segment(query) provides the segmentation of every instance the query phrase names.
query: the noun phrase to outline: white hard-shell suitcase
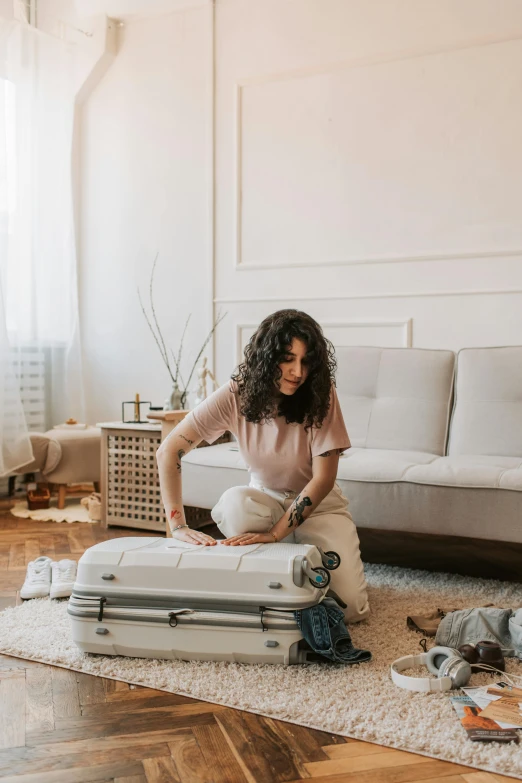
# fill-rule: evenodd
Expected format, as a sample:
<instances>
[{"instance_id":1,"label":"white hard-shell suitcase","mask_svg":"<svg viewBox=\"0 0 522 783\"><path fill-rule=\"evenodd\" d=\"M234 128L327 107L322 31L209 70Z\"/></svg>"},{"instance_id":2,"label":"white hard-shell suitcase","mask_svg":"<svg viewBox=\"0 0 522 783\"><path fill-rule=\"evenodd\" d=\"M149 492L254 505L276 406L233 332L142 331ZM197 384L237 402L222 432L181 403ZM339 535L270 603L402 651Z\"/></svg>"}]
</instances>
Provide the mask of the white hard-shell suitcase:
<instances>
[{"instance_id":1,"label":"white hard-shell suitcase","mask_svg":"<svg viewBox=\"0 0 522 783\"><path fill-rule=\"evenodd\" d=\"M68 606L74 642L85 652L140 657L251 662L296 663L309 660L310 656L292 612L318 604L323 599L330 580L327 568L336 568L339 562L334 552L325 554L313 546L289 544L257 544L241 547L223 546L203 547L165 538L130 537L115 539L95 545L86 551L79 561L77 577Z\"/></svg>"}]
</instances>

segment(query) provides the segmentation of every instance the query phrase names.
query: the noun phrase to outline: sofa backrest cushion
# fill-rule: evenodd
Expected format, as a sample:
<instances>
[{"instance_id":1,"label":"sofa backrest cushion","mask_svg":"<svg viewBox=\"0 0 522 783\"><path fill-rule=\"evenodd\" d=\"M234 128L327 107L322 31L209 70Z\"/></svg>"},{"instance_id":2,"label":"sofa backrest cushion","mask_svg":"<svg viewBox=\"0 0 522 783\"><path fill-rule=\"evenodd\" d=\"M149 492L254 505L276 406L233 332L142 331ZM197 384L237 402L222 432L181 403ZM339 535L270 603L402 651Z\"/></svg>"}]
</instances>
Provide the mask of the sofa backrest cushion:
<instances>
[{"instance_id":1,"label":"sofa backrest cushion","mask_svg":"<svg viewBox=\"0 0 522 783\"><path fill-rule=\"evenodd\" d=\"M448 454L474 454L478 455L522 457L522 346L511 347L475 348L461 349L457 358L455 403L452 418L448 450Z\"/></svg>"},{"instance_id":2,"label":"sofa backrest cushion","mask_svg":"<svg viewBox=\"0 0 522 783\"><path fill-rule=\"evenodd\" d=\"M350 438L354 447L390 449L424 452L444 455L452 397L455 356L452 351L408 348L336 347L338 365L337 391Z\"/></svg>"}]
</instances>

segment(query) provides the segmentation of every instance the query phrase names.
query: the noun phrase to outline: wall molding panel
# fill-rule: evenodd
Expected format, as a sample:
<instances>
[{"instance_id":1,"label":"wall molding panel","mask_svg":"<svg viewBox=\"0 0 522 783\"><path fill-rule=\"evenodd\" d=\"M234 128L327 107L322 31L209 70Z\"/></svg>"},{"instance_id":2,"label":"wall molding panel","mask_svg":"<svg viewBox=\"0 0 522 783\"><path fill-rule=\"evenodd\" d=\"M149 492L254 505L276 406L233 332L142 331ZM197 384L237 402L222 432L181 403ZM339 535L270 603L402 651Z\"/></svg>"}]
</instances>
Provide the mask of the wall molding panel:
<instances>
[{"instance_id":1,"label":"wall molding panel","mask_svg":"<svg viewBox=\"0 0 522 783\"><path fill-rule=\"evenodd\" d=\"M412 347L413 339L413 318L402 319L333 321L320 320L325 336L333 342L335 349L357 345L370 345L394 347ZM235 360L238 364L242 361L244 348L259 323L237 323L235 329ZM368 341L368 338L350 340L350 332L359 334L368 328L368 337L372 331L374 336L378 335L380 330L385 330L379 334L388 333L386 338ZM346 335L339 334L346 330Z\"/></svg>"},{"instance_id":2,"label":"wall molding panel","mask_svg":"<svg viewBox=\"0 0 522 783\"><path fill-rule=\"evenodd\" d=\"M501 250L493 252L473 252L417 256L396 256L368 257L342 260L338 259L327 259L310 262L298 261L293 262L255 263L238 261L235 266L236 270L241 272L280 269L337 267L359 265L435 262L468 260L475 259L496 259L522 256L522 248L511 250ZM241 258L239 246L241 229L240 222L237 229L236 246L237 258Z\"/></svg>"},{"instance_id":3,"label":"wall molding panel","mask_svg":"<svg viewBox=\"0 0 522 783\"><path fill-rule=\"evenodd\" d=\"M432 291L379 293L347 295L307 296L269 296L233 298L220 297L214 299L214 304L244 304L270 302L307 302L330 301L389 299L436 297L447 297L522 294L522 288L515 289L461 290L439 291Z\"/></svg>"},{"instance_id":4,"label":"wall molding panel","mask_svg":"<svg viewBox=\"0 0 522 783\"><path fill-rule=\"evenodd\" d=\"M416 47L392 54L387 53L357 58L348 59L297 69L277 71L237 80L236 85L240 87L255 86L285 80L305 78L309 76L360 68L409 60L458 52L481 47L492 46L518 41L522 41L522 36L508 36L492 37L488 35L469 41L463 41L457 44L452 44L445 46L437 46L432 48L422 47Z\"/></svg>"},{"instance_id":5,"label":"wall molding panel","mask_svg":"<svg viewBox=\"0 0 522 783\"><path fill-rule=\"evenodd\" d=\"M521 344L522 338L522 115L518 102L522 56L522 11L515 0L508 0L504 15L495 14L495 0L464 0L456 15L451 0L431 4L429 14L413 0L390 3L376 27L374 4L359 4L355 16L351 3L334 0L330 15L323 15L321 0L282 4L275 0L229 0L216 6L215 198L216 202L214 313L229 312L215 339L216 373L224 379L242 358L245 344L264 317L284 307L304 310L318 321L341 355L357 345L436 349Z\"/></svg>"},{"instance_id":6,"label":"wall molding panel","mask_svg":"<svg viewBox=\"0 0 522 783\"><path fill-rule=\"evenodd\" d=\"M520 44L522 37L491 39L485 38L456 46L441 47L431 50L412 50L392 56L386 55L307 68L292 72L283 72L237 81L234 86L235 91L234 144L233 167L234 165L232 194L233 204L234 233L233 268L237 271L259 271L277 269L340 267L365 264L384 264L415 263L477 259L496 259L522 256L522 247L516 231L513 231L513 246L486 247L487 242L480 246L481 241L473 240L473 232L470 233L469 240L465 229L461 229L461 225L479 223L482 218L482 205L472 203L472 198L461 198L456 194L457 203L462 211L462 221L457 220L448 224L455 233L455 243L449 236L446 248L443 241L439 251L434 246L439 235L431 226L424 228L420 226L418 236L411 241L412 245L409 251L406 246L403 253L397 246L397 238L391 229L389 246L395 247L391 253L371 253L358 252L355 247L362 244L361 237L354 237L354 253L331 254L327 249L324 256L314 255L315 251L310 252L315 257L303 258L298 246L295 250L295 258L286 257L290 253L283 247L279 250L277 241L273 242L272 252L268 246L265 259L263 259L263 250L259 251L261 257L245 257L245 235L246 231L244 209L244 190L247 186L244 181L245 167L244 155L245 139L244 115L246 91L252 87L261 87L267 85L282 85L283 83L321 76L327 77L333 74L359 70L363 73L370 72L371 76L370 84L375 91L375 99L387 84L388 72L374 74L371 70L380 65L405 63L409 61L426 59L428 63L432 58L442 55L456 55L467 52L471 58L476 57L476 50L495 46L500 47L506 44ZM409 96L408 89L411 93L410 104L415 105L415 97L422 94L416 71L407 72L412 84L406 80L405 85L398 87L400 80L391 81L393 88L398 90L404 101ZM459 58L452 64L462 82L460 88L466 95L466 87L476 61ZM429 187L433 187L434 211L436 217L438 211L443 216L447 205L451 212L451 198L448 206L443 199L439 181L435 178L428 185L427 193L430 193ZM322 149L330 137L322 138L319 134L324 127L318 120L317 133L313 140L309 155L313 159L314 151ZM335 203L334 195L339 185L330 171L331 180L325 180L325 198ZM442 87L438 84L439 94L442 108L447 97L450 107L454 107L455 96L451 91L451 87ZM492 228L489 234L486 226L484 236L490 238L497 234L495 220L495 203L485 214L485 219L492 220ZM276 111L282 96L268 98L265 94L261 99L268 102L266 106L260 104L261 108L270 108L274 113L274 118L278 116ZM466 196L467 190L471 187L465 174L455 180L454 186L463 189L463 196ZM432 76L435 83L442 78L445 66L434 64ZM288 133L293 129L293 119L287 117L282 120L281 131ZM339 228L339 233L332 241L332 250L337 242L341 248L347 240ZM435 137L442 139L440 149L434 155L441 154L441 162L445 159L444 153L445 134L442 132ZM364 81L360 86L347 85L348 93L357 97L361 91ZM483 80L485 92L493 90L494 73L489 80ZM429 139L419 154L429 156L430 148ZM248 208L252 213L250 217L250 225L256 225L252 215L256 214L255 203ZM312 82L310 97L307 92L302 94L313 100L317 91ZM489 76L490 61L486 59L481 66ZM447 129L444 123L440 126L449 133L448 128L453 128L451 122L458 123L458 117L453 117ZM308 161L306 143L298 154L305 156L302 161ZM257 247L256 228L251 236L251 244ZM291 245L293 228L289 227L286 239ZM410 168L413 170L418 167L419 162L413 157ZM414 247L425 248L427 252L410 252ZM263 136L259 136L252 144L263 144ZM507 57L507 63L514 53L500 50ZM303 102L301 92L295 97L298 105ZM451 181L449 169L441 174L442 180L446 176ZM349 189L346 194L348 202L355 196ZM468 123L473 121L472 108L469 108ZM346 117L341 114L337 117L337 121L346 122ZM389 197L389 184L385 186L384 196ZM290 175L297 161L293 160L289 168ZM317 111L331 111L328 104ZM491 139L485 136L486 152ZM270 203L269 191L265 195L265 203ZM404 140L398 131L397 137L403 145ZM379 223L379 210L377 209L375 222ZM351 156L347 161L349 168L353 162ZM422 122L413 114L413 122ZM250 176L256 181L256 169ZM448 147L458 156L458 148L454 151L452 146ZM397 151L399 156L404 152L400 147ZM376 203L379 204L379 193L376 193ZM386 216L386 205L381 208ZM257 157L251 152L251 161ZM415 175L412 175L412 183L416 182ZM336 82L329 87L339 87ZM252 128L258 126L254 119ZM273 132L278 135L277 125ZM330 233L325 226L326 236ZM442 116L442 110L435 116ZM418 109L420 117L423 109ZM507 166L505 159L501 165ZM451 193L454 188L446 188ZM382 225L386 225L386 220L382 220ZM444 236L444 230L442 230L440 236ZM393 145L390 149L390 155L393 150ZM339 93L340 98L345 93ZM404 187L410 187L407 182ZM330 187L334 188L330 194ZM263 154L268 154L266 149ZM513 219L513 224L518 223Z\"/></svg>"}]
</instances>

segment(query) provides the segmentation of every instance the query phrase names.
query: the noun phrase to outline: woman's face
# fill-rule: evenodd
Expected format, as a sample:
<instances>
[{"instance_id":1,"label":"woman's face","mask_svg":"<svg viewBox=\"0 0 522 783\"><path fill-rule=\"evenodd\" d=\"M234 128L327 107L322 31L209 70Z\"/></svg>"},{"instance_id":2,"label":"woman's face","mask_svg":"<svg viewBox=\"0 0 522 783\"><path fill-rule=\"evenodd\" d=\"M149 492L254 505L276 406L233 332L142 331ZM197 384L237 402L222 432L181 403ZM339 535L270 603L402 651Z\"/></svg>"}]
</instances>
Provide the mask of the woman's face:
<instances>
[{"instance_id":1,"label":"woman's face","mask_svg":"<svg viewBox=\"0 0 522 783\"><path fill-rule=\"evenodd\" d=\"M278 387L280 392L286 395L293 395L296 391L305 381L309 372L309 365L306 357L307 349L307 345L301 340L297 338L293 338L292 343L284 357L282 362L278 365L282 372L282 376L277 382Z\"/></svg>"}]
</instances>

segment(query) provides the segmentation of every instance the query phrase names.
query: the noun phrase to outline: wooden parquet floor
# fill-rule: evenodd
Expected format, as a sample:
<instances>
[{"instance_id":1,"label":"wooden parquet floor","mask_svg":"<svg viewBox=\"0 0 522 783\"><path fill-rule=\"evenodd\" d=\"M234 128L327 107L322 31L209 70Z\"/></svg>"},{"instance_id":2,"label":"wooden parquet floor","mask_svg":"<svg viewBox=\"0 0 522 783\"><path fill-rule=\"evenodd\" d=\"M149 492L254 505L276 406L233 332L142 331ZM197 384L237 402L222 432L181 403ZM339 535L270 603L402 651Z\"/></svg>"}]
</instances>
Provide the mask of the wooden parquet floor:
<instances>
[{"instance_id":1,"label":"wooden parquet floor","mask_svg":"<svg viewBox=\"0 0 522 783\"><path fill-rule=\"evenodd\" d=\"M166 783L290 783L312 777L316 783L495 783L512 779L412 754L325 733L172 694L0 655L0 779L5 783ZM7 501L0 502L0 609L20 603L19 590L23 582L27 562L40 555L78 559L86 548L103 539L141 533L119 528L101 529L99 525L44 523L18 519L9 514Z\"/></svg>"}]
</instances>

